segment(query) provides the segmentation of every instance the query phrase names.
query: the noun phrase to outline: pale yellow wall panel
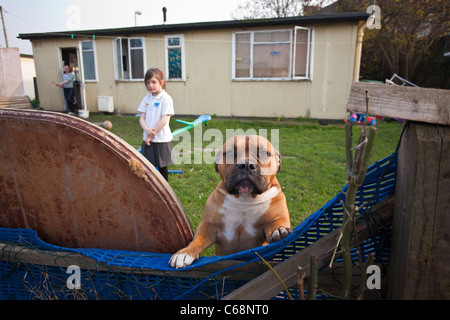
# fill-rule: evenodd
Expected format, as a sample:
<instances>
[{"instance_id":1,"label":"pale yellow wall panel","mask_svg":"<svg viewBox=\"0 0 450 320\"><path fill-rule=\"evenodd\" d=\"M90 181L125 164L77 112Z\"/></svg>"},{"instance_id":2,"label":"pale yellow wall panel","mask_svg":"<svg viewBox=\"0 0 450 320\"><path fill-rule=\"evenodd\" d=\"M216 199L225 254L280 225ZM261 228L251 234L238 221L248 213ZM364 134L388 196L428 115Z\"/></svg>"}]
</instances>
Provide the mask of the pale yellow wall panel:
<instances>
[{"instance_id":1,"label":"pale yellow wall panel","mask_svg":"<svg viewBox=\"0 0 450 320\"><path fill-rule=\"evenodd\" d=\"M35 62L37 84L39 96L40 104L41 107L47 110L56 111L64 111L64 103L62 91L63 90L56 86L51 82L60 83L60 78L59 61L58 50L55 40L49 41L37 41L33 43L33 51Z\"/></svg>"},{"instance_id":2,"label":"pale yellow wall panel","mask_svg":"<svg viewBox=\"0 0 450 320\"><path fill-rule=\"evenodd\" d=\"M229 115L231 104L231 33L229 29L224 31L198 32L193 32L185 36L186 54L186 81L189 92L188 96L191 114L206 114Z\"/></svg>"},{"instance_id":3,"label":"pale yellow wall panel","mask_svg":"<svg viewBox=\"0 0 450 320\"><path fill-rule=\"evenodd\" d=\"M314 63L314 71L312 85L312 104L310 117L322 119L343 119L345 116L345 105L347 101L352 78L355 44L355 30L352 25L344 24L335 24L328 27L315 28Z\"/></svg>"}]
</instances>

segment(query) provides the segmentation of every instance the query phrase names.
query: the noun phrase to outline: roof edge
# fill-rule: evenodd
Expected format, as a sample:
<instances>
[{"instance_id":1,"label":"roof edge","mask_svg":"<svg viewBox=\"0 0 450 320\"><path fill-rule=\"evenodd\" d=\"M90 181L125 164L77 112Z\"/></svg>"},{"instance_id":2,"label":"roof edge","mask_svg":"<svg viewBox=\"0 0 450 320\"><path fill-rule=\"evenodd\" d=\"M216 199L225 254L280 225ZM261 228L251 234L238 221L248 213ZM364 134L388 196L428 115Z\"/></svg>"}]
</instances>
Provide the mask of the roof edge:
<instances>
[{"instance_id":1,"label":"roof edge","mask_svg":"<svg viewBox=\"0 0 450 320\"><path fill-rule=\"evenodd\" d=\"M242 28L266 26L275 26L297 24L330 23L333 22L359 21L366 20L370 15L365 12L353 12L351 13L344 13L322 14L281 18L273 18L246 20L234 20L172 24L154 25L148 26L128 27L84 30L60 31L40 33L27 33L19 34L18 38L26 40L39 39L59 38L69 36L74 37L104 36L145 33L152 33L175 32L195 30L227 29L232 28Z\"/></svg>"}]
</instances>

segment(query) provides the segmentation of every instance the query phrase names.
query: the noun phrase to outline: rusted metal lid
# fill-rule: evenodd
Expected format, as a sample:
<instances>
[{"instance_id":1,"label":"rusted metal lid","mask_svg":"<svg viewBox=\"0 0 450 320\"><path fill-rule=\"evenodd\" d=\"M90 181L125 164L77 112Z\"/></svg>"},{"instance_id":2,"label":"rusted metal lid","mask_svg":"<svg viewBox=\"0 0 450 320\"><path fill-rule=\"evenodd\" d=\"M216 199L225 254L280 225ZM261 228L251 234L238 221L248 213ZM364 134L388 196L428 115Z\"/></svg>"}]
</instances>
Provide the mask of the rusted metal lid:
<instances>
[{"instance_id":1,"label":"rusted metal lid","mask_svg":"<svg viewBox=\"0 0 450 320\"><path fill-rule=\"evenodd\" d=\"M56 112L10 109L0 109L0 226L7 228L26 228L36 230L42 240L55 245L76 248L96 248L168 253L172 253L186 246L192 239L192 229L182 205L170 186L154 167L137 151L116 135L98 126L81 119Z\"/></svg>"}]
</instances>

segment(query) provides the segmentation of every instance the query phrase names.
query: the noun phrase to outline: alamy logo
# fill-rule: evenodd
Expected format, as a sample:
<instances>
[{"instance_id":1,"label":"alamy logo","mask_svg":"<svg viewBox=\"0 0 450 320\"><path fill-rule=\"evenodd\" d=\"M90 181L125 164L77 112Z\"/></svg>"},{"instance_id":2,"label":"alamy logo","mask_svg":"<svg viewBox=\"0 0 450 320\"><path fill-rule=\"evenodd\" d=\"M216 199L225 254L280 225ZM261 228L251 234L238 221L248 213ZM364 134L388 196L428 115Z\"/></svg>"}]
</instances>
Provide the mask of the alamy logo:
<instances>
[{"instance_id":1,"label":"alamy logo","mask_svg":"<svg viewBox=\"0 0 450 320\"><path fill-rule=\"evenodd\" d=\"M379 6L375 5L371 5L367 8L366 12L372 15L367 19L366 24L367 28L370 29L381 29L381 11Z\"/></svg>"},{"instance_id":2,"label":"alamy logo","mask_svg":"<svg viewBox=\"0 0 450 320\"><path fill-rule=\"evenodd\" d=\"M66 274L71 274L68 278L66 282L68 290L69 289L80 289L81 287L81 271L78 265L70 265L67 269Z\"/></svg>"},{"instance_id":3,"label":"alamy logo","mask_svg":"<svg viewBox=\"0 0 450 320\"><path fill-rule=\"evenodd\" d=\"M240 158L241 154L258 154L260 163L265 165L268 169L260 173L263 175L278 165L272 158L264 156L261 152L264 148L262 139L259 145L255 144L244 150L245 145L236 148L232 154L228 154L223 158L216 156L224 154L222 148L224 143L234 136L239 135L257 135L267 139L275 150L279 150L279 129L270 129L270 140L268 137L268 129L262 129L257 130L253 129L227 129L225 136L220 130L211 128L203 131L202 126L195 126L192 133L188 131L184 132L178 136L174 137L174 141L179 143L173 146L172 157L173 162L179 164L200 164L204 163L209 164L220 163L233 164L236 158ZM203 142L211 142L205 147L203 147Z\"/></svg>"},{"instance_id":4,"label":"alamy logo","mask_svg":"<svg viewBox=\"0 0 450 320\"><path fill-rule=\"evenodd\" d=\"M380 267L376 265L371 265L367 268L366 272L368 275L366 282L366 285L369 290L376 289L381 289L381 274Z\"/></svg>"},{"instance_id":5,"label":"alamy logo","mask_svg":"<svg viewBox=\"0 0 450 320\"><path fill-rule=\"evenodd\" d=\"M69 30L76 30L80 29L81 23L81 10L79 6L75 5L69 5L66 10L66 12L68 15L67 21L67 26Z\"/></svg>"}]
</instances>

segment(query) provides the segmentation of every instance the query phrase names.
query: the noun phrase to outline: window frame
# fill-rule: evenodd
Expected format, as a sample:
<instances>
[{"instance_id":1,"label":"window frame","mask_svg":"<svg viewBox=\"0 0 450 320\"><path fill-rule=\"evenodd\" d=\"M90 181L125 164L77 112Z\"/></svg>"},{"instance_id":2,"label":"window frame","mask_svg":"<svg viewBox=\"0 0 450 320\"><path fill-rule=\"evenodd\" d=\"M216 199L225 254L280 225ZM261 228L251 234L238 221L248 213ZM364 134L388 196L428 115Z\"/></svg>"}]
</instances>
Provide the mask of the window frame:
<instances>
[{"instance_id":1,"label":"window frame","mask_svg":"<svg viewBox=\"0 0 450 320\"><path fill-rule=\"evenodd\" d=\"M173 34L171 35L165 35L165 80L168 81L185 81L186 79L185 66L185 49L184 34ZM181 50L181 78L170 78L169 75L169 49L171 49L172 48L180 48ZM169 46L169 39L171 38L179 38L180 40L180 44L176 46L173 45Z\"/></svg>"},{"instance_id":2,"label":"window frame","mask_svg":"<svg viewBox=\"0 0 450 320\"><path fill-rule=\"evenodd\" d=\"M118 37L113 39L114 57L114 65L115 81L143 81L145 76L146 68L146 62L145 37ZM142 49L142 63L143 67L142 74L142 78L133 78L132 71L131 50L137 50ZM125 70L123 68L123 47L122 40L127 39L127 59L129 79L124 77ZM131 41L136 39L141 40L142 46L140 47L131 47ZM119 41L120 47L120 52L118 52L117 41ZM118 53L121 59L118 62ZM120 75L119 72L119 66L120 68Z\"/></svg>"},{"instance_id":3,"label":"window frame","mask_svg":"<svg viewBox=\"0 0 450 320\"><path fill-rule=\"evenodd\" d=\"M240 31L234 31L232 34L232 81L277 81L312 80L313 55L314 35L314 28L310 28L299 26L294 26L293 28L262 30ZM256 33L267 33L270 32L289 32L290 34L289 42L290 46L289 53L289 76L281 77L254 77L253 71L254 67L254 63L253 58L255 42L254 39ZM250 47L249 54L250 64L249 77L236 77L236 34L250 34ZM296 50L295 46L298 30L308 30L308 41L306 63L306 76L295 76L295 64ZM262 42L256 42L256 45L264 43Z\"/></svg>"},{"instance_id":4,"label":"window frame","mask_svg":"<svg viewBox=\"0 0 450 320\"><path fill-rule=\"evenodd\" d=\"M299 26L295 26L294 29L294 36L293 43L295 47L295 45L297 38L297 31L300 30L307 30L308 32L307 36L308 40L307 52L306 63L306 67L305 76L296 76L295 73L296 54L297 52L294 46L292 61L292 78L295 80L312 80L312 65L313 57L312 53L313 43L313 28L308 28Z\"/></svg>"},{"instance_id":5,"label":"window frame","mask_svg":"<svg viewBox=\"0 0 450 320\"><path fill-rule=\"evenodd\" d=\"M94 40L82 40L80 41L81 61L84 82L97 82L99 81L98 72L97 53L96 46L96 41ZM93 53L94 62L94 66L95 78L93 79L86 79L86 72L84 64L84 52L89 52L92 51ZM91 42L92 44L92 49L86 50L83 49L83 43L86 42Z\"/></svg>"}]
</instances>

